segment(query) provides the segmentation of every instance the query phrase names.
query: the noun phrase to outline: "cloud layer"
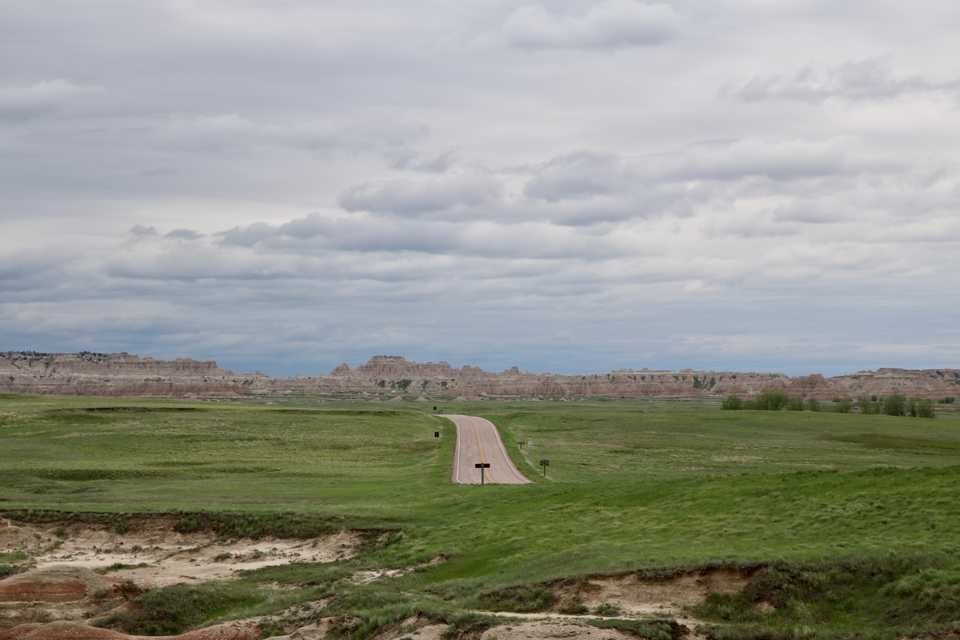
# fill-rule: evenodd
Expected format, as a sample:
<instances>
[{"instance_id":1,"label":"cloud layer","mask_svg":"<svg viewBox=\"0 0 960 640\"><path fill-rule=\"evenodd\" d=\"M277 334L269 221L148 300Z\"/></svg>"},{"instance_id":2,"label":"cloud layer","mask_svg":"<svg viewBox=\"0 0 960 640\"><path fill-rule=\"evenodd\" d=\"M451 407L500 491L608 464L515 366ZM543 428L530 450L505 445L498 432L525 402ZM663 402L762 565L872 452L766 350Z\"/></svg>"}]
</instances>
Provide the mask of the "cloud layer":
<instances>
[{"instance_id":1,"label":"cloud layer","mask_svg":"<svg viewBox=\"0 0 960 640\"><path fill-rule=\"evenodd\" d=\"M502 368L572 371L648 366L838 372L878 366L960 366L956 257L960 242L960 57L953 4L932 0L908 14L882 3L756 2L747 0L646 2L638 0L446 3L427 0L412 7L337 1L100 3L79 13L70 3L13 1L5 6L0 46L0 348L126 350L158 356L214 357L235 369L309 374L382 352Z\"/></svg>"}]
</instances>

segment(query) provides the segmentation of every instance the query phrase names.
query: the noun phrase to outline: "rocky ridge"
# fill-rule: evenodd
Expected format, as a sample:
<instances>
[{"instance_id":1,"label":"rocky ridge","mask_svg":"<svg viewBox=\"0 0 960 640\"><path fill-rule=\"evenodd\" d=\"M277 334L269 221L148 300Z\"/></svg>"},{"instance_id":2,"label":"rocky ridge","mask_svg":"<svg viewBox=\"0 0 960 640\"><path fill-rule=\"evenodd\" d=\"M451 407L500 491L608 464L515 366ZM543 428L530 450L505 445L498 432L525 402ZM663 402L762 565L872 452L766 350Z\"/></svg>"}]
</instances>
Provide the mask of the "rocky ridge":
<instances>
[{"instance_id":1,"label":"rocky ridge","mask_svg":"<svg viewBox=\"0 0 960 640\"><path fill-rule=\"evenodd\" d=\"M350 397L501 398L674 397L722 396L732 394L750 396L767 389L782 389L799 396L822 399L896 393L937 399L960 396L960 369L928 369L918 370L887 368L827 378L818 374L794 378L774 373L636 369L594 374L525 373L514 367L497 373L470 366L455 368L445 362L417 363L398 356L376 356L354 369L344 363L327 375L275 378L260 374L239 374L219 367L215 362L186 359L161 360L124 353L47 353L16 351L0 353L0 392L99 395L140 395L199 397L304 394Z\"/></svg>"}]
</instances>

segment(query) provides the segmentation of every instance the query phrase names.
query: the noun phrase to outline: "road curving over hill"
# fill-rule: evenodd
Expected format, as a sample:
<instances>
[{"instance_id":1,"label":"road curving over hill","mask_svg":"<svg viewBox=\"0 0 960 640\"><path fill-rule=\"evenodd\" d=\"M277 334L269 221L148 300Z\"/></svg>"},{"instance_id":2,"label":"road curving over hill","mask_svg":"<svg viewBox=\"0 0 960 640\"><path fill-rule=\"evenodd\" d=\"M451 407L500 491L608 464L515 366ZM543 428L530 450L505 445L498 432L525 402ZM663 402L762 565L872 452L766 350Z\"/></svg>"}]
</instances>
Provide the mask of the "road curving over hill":
<instances>
[{"instance_id":1,"label":"road curving over hill","mask_svg":"<svg viewBox=\"0 0 960 640\"><path fill-rule=\"evenodd\" d=\"M457 438L452 477L453 482L459 484L481 484L481 471L474 466L478 463L489 463L490 467L484 471L486 484L526 484L531 483L514 465L505 448L495 425L490 421L480 417L461 415L441 415L453 422L457 429Z\"/></svg>"}]
</instances>

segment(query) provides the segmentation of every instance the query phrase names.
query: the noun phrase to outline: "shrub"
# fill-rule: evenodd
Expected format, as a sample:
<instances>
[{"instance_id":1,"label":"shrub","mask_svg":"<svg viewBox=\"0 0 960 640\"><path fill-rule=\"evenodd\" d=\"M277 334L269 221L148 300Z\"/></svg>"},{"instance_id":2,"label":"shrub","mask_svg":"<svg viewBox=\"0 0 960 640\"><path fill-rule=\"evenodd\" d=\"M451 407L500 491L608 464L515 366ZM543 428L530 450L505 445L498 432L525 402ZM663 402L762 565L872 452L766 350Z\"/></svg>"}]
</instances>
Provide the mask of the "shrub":
<instances>
[{"instance_id":1,"label":"shrub","mask_svg":"<svg viewBox=\"0 0 960 640\"><path fill-rule=\"evenodd\" d=\"M598 616L607 617L616 617L622 615L623 611L621 607L615 604L606 602L595 607L593 614Z\"/></svg>"},{"instance_id":2,"label":"shrub","mask_svg":"<svg viewBox=\"0 0 960 640\"><path fill-rule=\"evenodd\" d=\"M865 415L873 415L879 413L879 408L877 402L867 397L860 397L857 402L858 407L861 413Z\"/></svg>"},{"instance_id":3,"label":"shrub","mask_svg":"<svg viewBox=\"0 0 960 640\"><path fill-rule=\"evenodd\" d=\"M882 404L884 414L890 416L903 416L908 415L909 407L906 397L900 394L894 394L884 398Z\"/></svg>"},{"instance_id":4,"label":"shrub","mask_svg":"<svg viewBox=\"0 0 960 640\"><path fill-rule=\"evenodd\" d=\"M942 405L943 404L954 404L956 398L952 397L946 397L941 400Z\"/></svg>"},{"instance_id":5,"label":"shrub","mask_svg":"<svg viewBox=\"0 0 960 640\"><path fill-rule=\"evenodd\" d=\"M581 600L575 600L558 609L561 614L572 615L581 615L588 614L590 610Z\"/></svg>"},{"instance_id":6,"label":"shrub","mask_svg":"<svg viewBox=\"0 0 960 640\"><path fill-rule=\"evenodd\" d=\"M798 397L794 398L792 397L787 399L786 404L786 409L792 411L803 411L805 407L804 399Z\"/></svg>"},{"instance_id":7,"label":"shrub","mask_svg":"<svg viewBox=\"0 0 960 640\"><path fill-rule=\"evenodd\" d=\"M632 636L654 640L671 640L685 636L685 629L674 621L652 620L589 620L588 624L601 629L622 631Z\"/></svg>"},{"instance_id":8,"label":"shrub","mask_svg":"<svg viewBox=\"0 0 960 640\"><path fill-rule=\"evenodd\" d=\"M786 393L782 390L775 389L763 391L755 400L754 404L757 409L765 410L778 411L784 408L788 399Z\"/></svg>"},{"instance_id":9,"label":"shrub","mask_svg":"<svg viewBox=\"0 0 960 640\"><path fill-rule=\"evenodd\" d=\"M490 610L526 613L537 612L547 610L556 603L556 595L547 588L532 586L518 586L482 595L479 600L483 608Z\"/></svg>"},{"instance_id":10,"label":"shrub","mask_svg":"<svg viewBox=\"0 0 960 640\"><path fill-rule=\"evenodd\" d=\"M935 406L932 400L926 399L920 399L915 401L915 408L916 416L922 418L935 418Z\"/></svg>"},{"instance_id":11,"label":"shrub","mask_svg":"<svg viewBox=\"0 0 960 640\"><path fill-rule=\"evenodd\" d=\"M815 398L811 398L807 400L807 409L813 412L817 412L821 411L821 406L819 401Z\"/></svg>"},{"instance_id":12,"label":"shrub","mask_svg":"<svg viewBox=\"0 0 960 640\"><path fill-rule=\"evenodd\" d=\"M833 410L837 412L846 414L851 412L853 407L853 402L848 398L842 398L834 400Z\"/></svg>"},{"instance_id":13,"label":"shrub","mask_svg":"<svg viewBox=\"0 0 960 640\"><path fill-rule=\"evenodd\" d=\"M723 400L722 405L722 409L727 410L740 410L744 408L744 403L738 396L734 395L730 395Z\"/></svg>"}]
</instances>

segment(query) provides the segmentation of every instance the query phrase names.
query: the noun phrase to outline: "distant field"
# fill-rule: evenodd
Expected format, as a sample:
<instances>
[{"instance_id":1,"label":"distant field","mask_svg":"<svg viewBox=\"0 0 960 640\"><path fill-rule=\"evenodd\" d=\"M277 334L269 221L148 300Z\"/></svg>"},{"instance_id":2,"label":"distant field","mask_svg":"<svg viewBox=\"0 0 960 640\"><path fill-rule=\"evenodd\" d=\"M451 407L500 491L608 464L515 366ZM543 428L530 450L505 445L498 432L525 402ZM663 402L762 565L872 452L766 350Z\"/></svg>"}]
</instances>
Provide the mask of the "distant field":
<instances>
[{"instance_id":1,"label":"distant field","mask_svg":"<svg viewBox=\"0 0 960 640\"><path fill-rule=\"evenodd\" d=\"M670 401L497 402L443 403L439 410L485 416L498 425L520 469L538 482L525 486L458 487L448 482L455 433L449 422L432 416L432 403L291 401L275 404L151 401L132 399L7 397L0 401L0 507L98 511L202 510L310 513L358 526L390 526L405 531L400 541L350 566L404 566L442 555L448 559L436 567L385 583L346 587L342 605L363 613L414 605L424 608L472 608L478 594L564 576L722 562L757 563L781 561L800 567L837 560L884 563L893 555L930 567L960 580L960 436L960 414L944 412L935 420L803 412L721 411L717 403ZM337 580L339 569L299 567L252 574L244 581L252 587L262 580ZM873 585L849 596L849 625L862 625L879 594ZM783 612L767 624L834 624L812 609L806 613ZM223 614L226 618L271 606L263 602ZM546 481L536 464L542 457L552 460ZM903 624L943 620L926 613ZM875 632L882 635L891 625L879 621Z\"/></svg>"}]
</instances>

